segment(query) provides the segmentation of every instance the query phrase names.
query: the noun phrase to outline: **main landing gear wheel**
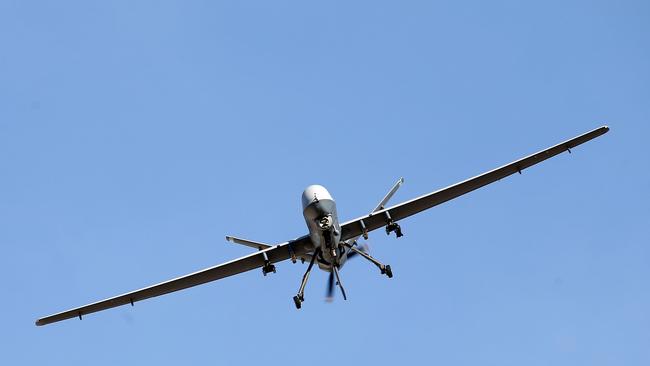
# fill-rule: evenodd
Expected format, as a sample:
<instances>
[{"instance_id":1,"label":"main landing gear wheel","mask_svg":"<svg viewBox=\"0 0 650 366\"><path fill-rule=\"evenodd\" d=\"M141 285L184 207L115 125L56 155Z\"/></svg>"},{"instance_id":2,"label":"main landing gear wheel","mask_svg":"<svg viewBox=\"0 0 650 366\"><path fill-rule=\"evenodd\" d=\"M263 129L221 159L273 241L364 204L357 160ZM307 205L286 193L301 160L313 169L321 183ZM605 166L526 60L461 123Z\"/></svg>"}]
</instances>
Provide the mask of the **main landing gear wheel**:
<instances>
[{"instance_id":1,"label":"main landing gear wheel","mask_svg":"<svg viewBox=\"0 0 650 366\"><path fill-rule=\"evenodd\" d=\"M301 303L302 303L301 299L297 296L295 296L293 297L294 303L297 309L300 309L301 307Z\"/></svg>"},{"instance_id":2,"label":"main landing gear wheel","mask_svg":"<svg viewBox=\"0 0 650 366\"><path fill-rule=\"evenodd\" d=\"M391 265L386 265L381 271L382 274L386 274L388 278L392 278L393 276L392 270L390 266Z\"/></svg>"}]
</instances>

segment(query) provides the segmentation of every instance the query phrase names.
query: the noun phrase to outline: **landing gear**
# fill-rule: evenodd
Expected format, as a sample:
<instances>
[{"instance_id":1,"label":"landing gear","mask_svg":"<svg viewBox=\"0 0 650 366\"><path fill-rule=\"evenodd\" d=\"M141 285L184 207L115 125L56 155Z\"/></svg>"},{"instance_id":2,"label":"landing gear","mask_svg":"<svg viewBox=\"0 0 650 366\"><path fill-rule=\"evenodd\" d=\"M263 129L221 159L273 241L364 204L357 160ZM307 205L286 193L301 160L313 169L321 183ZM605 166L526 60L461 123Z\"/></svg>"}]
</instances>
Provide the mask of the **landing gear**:
<instances>
[{"instance_id":1,"label":"landing gear","mask_svg":"<svg viewBox=\"0 0 650 366\"><path fill-rule=\"evenodd\" d=\"M386 274L388 278L392 278L393 276L392 271L390 265L385 265L384 269L381 269L381 273L384 274Z\"/></svg>"},{"instance_id":2,"label":"landing gear","mask_svg":"<svg viewBox=\"0 0 650 366\"><path fill-rule=\"evenodd\" d=\"M354 247L356 245L356 241L353 245L345 244L346 247L358 254L375 265L380 269L381 274L385 274L388 278L392 278L393 274L390 265L385 265L380 262L376 259L368 254Z\"/></svg>"},{"instance_id":3,"label":"landing gear","mask_svg":"<svg viewBox=\"0 0 650 366\"><path fill-rule=\"evenodd\" d=\"M303 301L304 303L304 292L308 279L316 258L320 253L320 247L313 254L309 264L307 270L303 276L299 290L297 295L293 297L294 303L297 309L300 309Z\"/></svg>"},{"instance_id":4,"label":"landing gear","mask_svg":"<svg viewBox=\"0 0 650 366\"><path fill-rule=\"evenodd\" d=\"M340 277L337 265L332 265L332 271L334 274L336 281L336 283L339 287L342 293L344 300L347 300L346 293L343 287Z\"/></svg>"}]
</instances>

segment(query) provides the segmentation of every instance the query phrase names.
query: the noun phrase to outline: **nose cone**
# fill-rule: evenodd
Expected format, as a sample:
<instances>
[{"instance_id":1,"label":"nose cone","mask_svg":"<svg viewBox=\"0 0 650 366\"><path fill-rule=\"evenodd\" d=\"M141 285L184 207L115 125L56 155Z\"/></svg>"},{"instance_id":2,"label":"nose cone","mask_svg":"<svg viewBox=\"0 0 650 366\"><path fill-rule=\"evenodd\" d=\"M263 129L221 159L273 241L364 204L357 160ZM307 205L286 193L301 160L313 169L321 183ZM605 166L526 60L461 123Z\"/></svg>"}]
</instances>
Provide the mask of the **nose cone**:
<instances>
[{"instance_id":1,"label":"nose cone","mask_svg":"<svg viewBox=\"0 0 650 366\"><path fill-rule=\"evenodd\" d=\"M302 206L303 210L312 203L317 200L333 200L333 199L329 192L323 186L319 185L311 185L305 189L302 195Z\"/></svg>"}]
</instances>

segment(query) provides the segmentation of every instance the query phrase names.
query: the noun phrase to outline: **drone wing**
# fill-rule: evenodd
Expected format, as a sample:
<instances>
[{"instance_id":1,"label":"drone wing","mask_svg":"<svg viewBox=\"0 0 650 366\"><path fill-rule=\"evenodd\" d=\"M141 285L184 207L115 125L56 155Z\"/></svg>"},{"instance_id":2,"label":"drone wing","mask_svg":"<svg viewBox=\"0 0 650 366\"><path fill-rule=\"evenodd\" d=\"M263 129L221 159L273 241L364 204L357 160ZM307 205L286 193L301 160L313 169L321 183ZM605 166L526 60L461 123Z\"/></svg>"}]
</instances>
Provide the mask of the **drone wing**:
<instances>
[{"instance_id":1,"label":"drone wing","mask_svg":"<svg viewBox=\"0 0 650 366\"><path fill-rule=\"evenodd\" d=\"M610 130L606 125L564 142L511 163L448 187L396 205L386 209L382 209L370 214L342 224L342 231L341 240L346 240L385 226L389 224L433 207L516 173L543 161L575 147L604 134Z\"/></svg>"},{"instance_id":2,"label":"drone wing","mask_svg":"<svg viewBox=\"0 0 650 366\"><path fill-rule=\"evenodd\" d=\"M40 326L67 319L77 317L119 306L133 303L150 298L181 290L265 266L267 257L270 263L276 263L306 253L311 247L311 242L308 236L304 236L295 240L274 246L240 258L167 281L148 287L59 313L48 316L37 320L35 325Z\"/></svg>"}]
</instances>

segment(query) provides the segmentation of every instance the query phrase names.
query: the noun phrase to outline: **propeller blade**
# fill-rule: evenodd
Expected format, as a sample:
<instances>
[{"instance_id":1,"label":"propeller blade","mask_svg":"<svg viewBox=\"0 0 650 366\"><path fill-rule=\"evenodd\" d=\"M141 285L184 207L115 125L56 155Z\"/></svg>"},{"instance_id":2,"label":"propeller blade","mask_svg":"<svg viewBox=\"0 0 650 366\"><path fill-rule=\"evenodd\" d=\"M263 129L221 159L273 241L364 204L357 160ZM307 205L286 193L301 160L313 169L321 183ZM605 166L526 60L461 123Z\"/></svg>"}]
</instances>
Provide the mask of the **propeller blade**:
<instances>
[{"instance_id":1,"label":"propeller blade","mask_svg":"<svg viewBox=\"0 0 650 366\"><path fill-rule=\"evenodd\" d=\"M333 301L334 291L334 276L333 272L330 272L328 280L326 299L327 302L331 302Z\"/></svg>"},{"instance_id":2,"label":"propeller blade","mask_svg":"<svg viewBox=\"0 0 650 366\"><path fill-rule=\"evenodd\" d=\"M361 251L365 253L369 253L370 247L367 241L362 244L357 246Z\"/></svg>"}]
</instances>

